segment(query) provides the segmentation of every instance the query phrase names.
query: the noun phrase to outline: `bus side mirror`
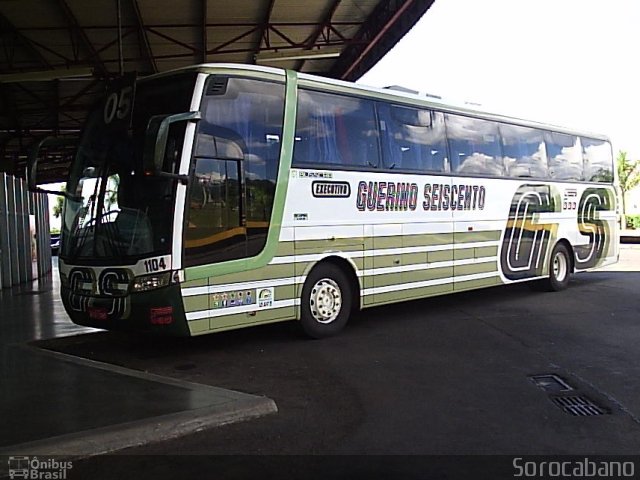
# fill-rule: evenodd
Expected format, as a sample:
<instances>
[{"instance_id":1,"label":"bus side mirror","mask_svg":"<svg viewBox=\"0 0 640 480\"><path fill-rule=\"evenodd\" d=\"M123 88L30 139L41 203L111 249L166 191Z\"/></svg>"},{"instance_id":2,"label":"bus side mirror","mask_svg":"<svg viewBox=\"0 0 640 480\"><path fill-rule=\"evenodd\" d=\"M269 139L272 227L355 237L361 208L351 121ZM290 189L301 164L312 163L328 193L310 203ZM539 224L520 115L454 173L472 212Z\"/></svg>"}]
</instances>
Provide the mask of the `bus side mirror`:
<instances>
[{"instance_id":1,"label":"bus side mirror","mask_svg":"<svg viewBox=\"0 0 640 480\"><path fill-rule=\"evenodd\" d=\"M146 175L155 175L178 179L184 182L189 176L164 171L163 169L170 126L174 123L183 122L198 122L201 118L201 113L195 111L170 115L160 115L152 116L149 120L145 134L144 159L144 171Z\"/></svg>"},{"instance_id":2,"label":"bus side mirror","mask_svg":"<svg viewBox=\"0 0 640 480\"><path fill-rule=\"evenodd\" d=\"M40 193L45 193L57 195L67 196L66 192L62 191L55 191L44 189L38 187L38 164L41 152L45 147L54 148L60 148L77 147L78 141L77 137L60 138L54 137L45 137L35 142L30 151L27 162L27 173L28 189L33 192Z\"/></svg>"}]
</instances>

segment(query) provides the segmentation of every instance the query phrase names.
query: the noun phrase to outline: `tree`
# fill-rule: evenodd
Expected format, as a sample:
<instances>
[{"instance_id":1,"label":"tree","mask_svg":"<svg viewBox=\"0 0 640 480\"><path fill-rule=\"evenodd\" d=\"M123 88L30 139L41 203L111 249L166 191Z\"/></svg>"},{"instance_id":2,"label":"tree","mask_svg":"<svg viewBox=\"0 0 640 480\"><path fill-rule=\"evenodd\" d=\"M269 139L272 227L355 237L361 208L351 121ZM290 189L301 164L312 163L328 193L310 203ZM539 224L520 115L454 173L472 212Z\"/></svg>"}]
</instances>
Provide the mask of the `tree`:
<instances>
[{"instance_id":1,"label":"tree","mask_svg":"<svg viewBox=\"0 0 640 480\"><path fill-rule=\"evenodd\" d=\"M632 161L627 159L627 152L623 151L619 151L618 156L616 160L619 186L621 191L622 201L623 227L626 226L626 193L636 187L640 182L640 160Z\"/></svg>"},{"instance_id":2,"label":"tree","mask_svg":"<svg viewBox=\"0 0 640 480\"><path fill-rule=\"evenodd\" d=\"M52 209L52 213L55 218L59 218L62 214L64 201L64 196L60 195L56 197L56 202L53 206ZM61 191L65 191L65 186L61 186Z\"/></svg>"}]
</instances>

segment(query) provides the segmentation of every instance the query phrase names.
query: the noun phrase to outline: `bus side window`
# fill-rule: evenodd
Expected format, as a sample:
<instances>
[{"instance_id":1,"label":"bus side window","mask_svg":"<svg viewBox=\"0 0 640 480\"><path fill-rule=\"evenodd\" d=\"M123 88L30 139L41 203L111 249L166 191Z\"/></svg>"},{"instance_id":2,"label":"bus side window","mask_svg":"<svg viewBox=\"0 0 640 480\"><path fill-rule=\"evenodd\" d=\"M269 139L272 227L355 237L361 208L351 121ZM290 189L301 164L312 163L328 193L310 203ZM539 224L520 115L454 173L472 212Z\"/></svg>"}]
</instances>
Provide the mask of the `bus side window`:
<instances>
[{"instance_id":1,"label":"bus side window","mask_svg":"<svg viewBox=\"0 0 640 480\"><path fill-rule=\"evenodd\" d=\"M480 119L451 114L445 114L448 141L451 158L451 168L454 173L488 175L501 177L506 175L502 155L498 126L496 122Z\"/></svg>"},{"instance_id":2,"label":"bus side window","mask_svg":"<svg viewBox=\"0 0 640 480\"><path fill-rule=\"evenodd\" d=\"M582 153L578 144L576 136L547 131L544 135L547 153L549 161L549 173L551 178L558 180L579 181L583 179L583 166Z\"/></svg>"},{"instance_id":3,"label":"bus side window","mask_svg":"<svg viewBox=\"0 0 640 480\"><path fill-rule=\"evenodd\" d=\"M224 78L225 90L207 88L202 104L203 117L198 126L193 164L193 177L189 188L188 209L185 233L185 265L194 265L224 261L254 256L260 253L266 244L267 233L270 226L278 171L283 121L284 87L282 83L240 78ZM210 77L208 86L216 88L218 77Z\"/></svg>"},{"instance_id":4,"label":"bus side window","mask_svg":"<svg viewBox=\"0 0 640 480\"><path fill-rule=\"evenodd\" d=\"M603 140L581 137L581 142L584 166L584 180L592 182L613 182L613 160L611 146L607 141Z\"/></svg>"},{"instance_id":5,"label":"bus side window","mask_svg":"<svg viewBox=\"0 0 640 480\"><path fill-rule=\"evenodd\" d=\"M379 156L378 139L373 102L369 100L301 89L299 93L293 161L294 167L303 164L324 164L365 168L377 166Z\"/></svg>"},{"instance_id":6,"label":"bus side window","mask_svg":"<svg viewBox=\"0 0 640 480\"><path fill-rule=\"evenodd\" d=\"M533 128L508 124L500 124L499 127L501 134L505 168L508 176L516 178L548 178L548 166L543 131Z\"/></svg>"},{"instance_id":7,"label":"bus side window","mask_svg":"<svg viewBox=\"0 0 640 480\"><path fill-rule=\"evenodd\" d=\"M447 172L447 158L446 135L444 123L444 115L440 112L424 109L379 103L378 108L383 138L384 164L386 168L422 172Z\"/></svg>"}]
</instances>

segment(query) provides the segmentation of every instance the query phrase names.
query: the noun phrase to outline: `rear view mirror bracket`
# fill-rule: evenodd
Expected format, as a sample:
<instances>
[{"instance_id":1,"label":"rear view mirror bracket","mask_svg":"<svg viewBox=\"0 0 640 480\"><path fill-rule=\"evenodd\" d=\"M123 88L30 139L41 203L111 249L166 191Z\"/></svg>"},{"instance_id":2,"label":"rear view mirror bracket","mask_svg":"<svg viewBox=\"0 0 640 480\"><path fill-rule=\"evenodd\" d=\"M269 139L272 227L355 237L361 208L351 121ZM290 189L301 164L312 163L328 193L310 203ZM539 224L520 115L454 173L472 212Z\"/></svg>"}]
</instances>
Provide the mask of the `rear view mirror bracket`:
<instances>
[{"instance_id":1,"label":"rear view mirror bracket","mask_svg":"<svg viewBox=\"0 0 640 480\"><path fill-rule=\"evenodd\" d=\"M54 191L38 187L37 182L37 168L39 159L39 155L43 147L48 146L54 146L58 147L73 146L77 145L78 141L78 137L69 137L65 138L53 137L44 137L34 143L29 153L27 164L27 173L28 189L33 192L40 193L44 193L62 196L66 198L73 198L73 196L63 191Z\"/></svg>"},{"instance_id":2,"label":"rear view mirror bracket","mask_svg":"<svg viewBox=\"0 0 640 480\"><path fill-rule=\"evenodd\" d=\"M145 173L147 174L176 179L184 183L188 180L188 176L164 171L163 167L169 131L172 124L180 122L195 122L201 120L201 113L197 111L193 111L178 114L153 116L149 121L146 134L147 135L145 153Z\"/></svg>"}]
</instances>

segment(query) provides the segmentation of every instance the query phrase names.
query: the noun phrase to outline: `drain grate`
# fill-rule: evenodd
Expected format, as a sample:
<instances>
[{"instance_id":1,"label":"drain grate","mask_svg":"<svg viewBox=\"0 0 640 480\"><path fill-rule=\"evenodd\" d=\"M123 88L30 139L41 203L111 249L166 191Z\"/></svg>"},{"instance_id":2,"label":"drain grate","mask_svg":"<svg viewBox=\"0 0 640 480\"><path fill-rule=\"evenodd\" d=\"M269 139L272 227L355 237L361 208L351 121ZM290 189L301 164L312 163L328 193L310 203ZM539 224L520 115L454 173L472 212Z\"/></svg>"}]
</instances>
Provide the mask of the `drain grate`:
<instances>
[{"instance_id":1,"label":"drain grate","mask_svg":"<svg viewBox=\"0 0 640 480\"><path fill-rule=\"evenodd\" d=\"M551 398L552 402L566 412L574 416L592 416L608 414L609 412L605 409L597 405L586 396L552 396Z\"/></svg>"},{"instance_id":2,"label":"drain grate","mask_svg":"<svg viewBox=\"0 0 640 480\"><path fill-rule=\"evenodd\" d=\"M542 375L536 375L529 377L533 382L537 386L543 390L549 392L565 392L569 391L574 390L566 381L557 375L553 374L544 374Z\"/></svg>"}]
</instances>

